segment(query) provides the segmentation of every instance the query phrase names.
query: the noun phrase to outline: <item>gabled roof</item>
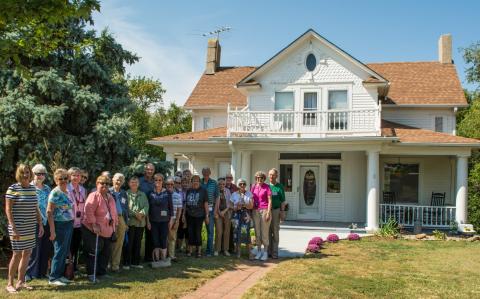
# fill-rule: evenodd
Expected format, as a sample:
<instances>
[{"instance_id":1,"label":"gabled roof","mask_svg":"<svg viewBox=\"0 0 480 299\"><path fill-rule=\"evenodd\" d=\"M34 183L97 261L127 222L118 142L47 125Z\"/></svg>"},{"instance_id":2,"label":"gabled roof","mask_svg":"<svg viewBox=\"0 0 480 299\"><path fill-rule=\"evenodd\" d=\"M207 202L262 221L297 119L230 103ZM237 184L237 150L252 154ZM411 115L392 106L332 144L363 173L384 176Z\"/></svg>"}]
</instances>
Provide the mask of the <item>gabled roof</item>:
<instances>
[{"instance_id":1,"label":"gabled roof","mask_svg":"<svg viewBox=\"0 0 480 299\"><path fill-rule=\"evenodd\" d=\"M282 54L286 53L290 49L306 40L311 37L315 38L341 56L345 58L353 63L365 71L370 74L370 76L377 79L381 82L388 82L388 80L384 78L379 74L360 61L349 54L342 49L319 34L313 29L309 29L304 33L268 60L265 63L258 67L245 77L237 83L237 86L241 86L248 83L256 75L262 71L266 68L277 62L281 58Z\"/></svg>"},{"instance_id":2,"label":"gabled roof","mask_svg":"<svg viewBox=\"0 0 480 299\"><path fill-rule=\"evenodd\" d=\"M255 67L219 67L214 74L203 74L183 107L187 109L192 109L200 107L226 107L229 102L233 106L240 106L242 107L246 105L246 97L234 87L240 80L252 71Z\"/></svg>"},{"instance_id":3,"label":"gabled roof","mask_svg":"<svg viewBox=\"0 0 480 299\"><path fill-rule=\"evenodd\" d=\"M458 78L455 65L450 63L443 64L439 62L433 61L431 62L403 62L381 63L372 63L366 64L371 68L385 77L390 81L388 96L381 104L410 105L441 105L464 106L467 104L463 89Z\"/></svg>"}]
</instances>

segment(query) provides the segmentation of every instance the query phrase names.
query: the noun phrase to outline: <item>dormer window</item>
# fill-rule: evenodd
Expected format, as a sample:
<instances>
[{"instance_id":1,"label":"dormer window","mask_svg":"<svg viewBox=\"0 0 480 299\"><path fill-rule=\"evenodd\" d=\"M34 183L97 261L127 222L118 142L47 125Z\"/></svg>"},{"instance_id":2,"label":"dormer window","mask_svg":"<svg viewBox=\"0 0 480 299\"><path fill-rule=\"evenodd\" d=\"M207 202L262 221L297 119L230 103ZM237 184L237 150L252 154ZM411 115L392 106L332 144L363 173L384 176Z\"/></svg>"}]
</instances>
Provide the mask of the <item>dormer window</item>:
<instances>
[{"instance_id":1,"label":"dormer window","mask_svg":"<svg viewBox=\"0 0 480 299\"><path fill-rule=\"evenodd\" d=\"M305 63L306 67L308 71L313 72L315 69L317 64L317 60L314 54L312 53L311 53L307 55Z\"/></svg>"}]
</instances>

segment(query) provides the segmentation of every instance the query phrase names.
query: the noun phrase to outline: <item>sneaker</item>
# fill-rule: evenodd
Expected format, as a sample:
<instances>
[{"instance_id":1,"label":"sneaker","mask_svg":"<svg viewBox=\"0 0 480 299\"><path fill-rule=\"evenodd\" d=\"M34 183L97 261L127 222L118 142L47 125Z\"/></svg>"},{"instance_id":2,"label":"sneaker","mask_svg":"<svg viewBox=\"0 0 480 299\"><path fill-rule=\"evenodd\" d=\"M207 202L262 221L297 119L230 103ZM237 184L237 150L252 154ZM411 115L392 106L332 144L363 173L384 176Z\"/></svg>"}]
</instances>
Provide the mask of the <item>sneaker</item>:
<instances>
[{"instance_id":1,"label":"sneaker","mask_svg":"<svg viewBox=\"0 0 480 299\"><path fill-rule=\"evenodd\" d=\"M218 251L215 251L214 254L214 256L218 256L219 255Z\"/></svg>"},{"instance_id":2,"label":"sneaker","mask_svg":"<svg viewBox=\"0 0 480 299\"><path fill-rule=\"evenodd\" d=\"M34 278L29 275L25 275L25 282L29 282Z\"/></svg>"},{"instance_id":3,"label":"sneaker","mask_svg":"<svg viewBox=\"0 0 480 299\"><path fill-rule=\"evenodd\" d=\"M230 257L230 255L229 251L225 251L224 254L224 255L228 257L229 255Z\"/></svg>"},{"instance_id":4,"label":"sneaker","mask_svg":"<svg viewBox=\"0 0 480 299\"><path fill-rule=\"evenodd\" d=\"M97 277L94 281L94 275L88 275L88 280L92 283L99 283L100 281Z\"/></svg>"},{"instance_id":5,"label":"sneaker","mask_svg":"<svg viewBox=\"0 0 480 299\"><path fill-rule=\"evenodd\" d=\"M73 282L65 277L61 277L57 280L59 280L64 283L67 284L71 283Z\"/></svg>"},{"instance_id":6,"label":"sneaker","mask_svg":"<svg viewBox=\"0 0 480 299\"><path fill-rule=\"evenodd\" d=\"M122 268L125 270L130 270L130 266L123 266Z\"/></svg>"},{"instance_id":7,"label":"sneaker","mask_svg":"<svg viewBox=\"0 0 480 299\"><path fill-rule=\"evenodd\" d=\"M142 266L144 265L131 265L132 268L141 269L145 268Z\"/></svg>"},{"instance_id":8,"label":"sneaker","mask_svg":"<svg viewBox=\"0 0 480 299\"><path fill-rule=\"evenodd\" d=\"M265 261L268 259L268 253L267 252L263 252L262 257L261 256L260 260Z\"/></svg>"},{"instance_id":9,"label":"sneaker","mask_svg":"<svg viewBox=\"0 0 480 299\"><path fill-rule=\"evenodd\" d=\"M49 280L49 285L60 286L66 286L67 284L61 281L59 280L61 279L56 279L58 280L50 281Z\"/></svg>"},{"instance_id":10,"label":"sneaker","mask_svg":"<svg viewBox=\"0 0 480 299\"><path fill-rule=\"evenodd\" d=\"M263 251L261 251L259 250L255 256L255 258L253 259L257 260L261 259L263 255Z\"/></svg>"}]
</instances>

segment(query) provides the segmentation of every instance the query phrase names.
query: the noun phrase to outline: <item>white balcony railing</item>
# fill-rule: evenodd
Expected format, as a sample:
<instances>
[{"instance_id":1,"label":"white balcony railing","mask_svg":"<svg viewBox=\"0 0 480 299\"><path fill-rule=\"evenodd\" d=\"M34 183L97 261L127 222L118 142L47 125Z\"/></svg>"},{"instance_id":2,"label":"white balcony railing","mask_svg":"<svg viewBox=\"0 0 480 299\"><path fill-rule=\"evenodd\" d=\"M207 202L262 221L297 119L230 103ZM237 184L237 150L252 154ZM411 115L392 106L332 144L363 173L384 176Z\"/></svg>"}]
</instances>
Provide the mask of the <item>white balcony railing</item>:
<instances>
[{"instance_id":1,"label":"white balcony railing","mask_svg":"<svg viewBox=\"0 0 480 299\"><path fill-rule=\"evenodd\" d=\"M413 205L391 204L380 204L380 220L382 224L387 222L391 218L395 219L397 223L409 228L415 225L415 221L419 221L422 227L441 228L448 228L455 220L455 212L456 208L453 206L421 206Z\"/></svg>"},{"instance_id":2,"label":"white balcony railing","mask_svg":"<svg viewBox=\"0 0 480 299\"><path fill-rule=\"evenodd\" d=\"M321 135L359 135L376 136L380 135L380 109L372 109L340 110L318 111L267 111L233 110L228 108L228 132L229 136L236 135L251 135L264 134L287 135L310 135L314 136Z\"/></svg>"}]
</instances>

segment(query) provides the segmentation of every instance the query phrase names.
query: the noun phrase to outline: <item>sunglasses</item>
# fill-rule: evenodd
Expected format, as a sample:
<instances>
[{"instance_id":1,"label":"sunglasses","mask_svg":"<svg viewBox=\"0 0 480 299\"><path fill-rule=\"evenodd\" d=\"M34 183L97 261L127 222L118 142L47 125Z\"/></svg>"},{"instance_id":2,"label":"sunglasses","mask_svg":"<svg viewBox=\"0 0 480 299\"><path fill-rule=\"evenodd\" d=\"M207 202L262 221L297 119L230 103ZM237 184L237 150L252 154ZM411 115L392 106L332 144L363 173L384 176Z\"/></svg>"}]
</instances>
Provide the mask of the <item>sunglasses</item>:
<instances>
[{"instance_id":1,"label":"sunglasses","mask_svg":"<svg viewBox=\"0 0 480 299\"><path fill-rule=\"evenodd\" d=\"M226 179L233 179L233 177L226 177Z\"/></svg>"},{"instance_id":2,"label":"sunglasses","mask_svg":"<svg viewBox=\"0 0 480 299\"><path fill-rule=\"evenodd\" d=\"M97 182L97 184L100 184L104 186L109 184L106 182Z\"/></svg>"},{"instance_id":3,"label":"sunglasses","mask_svg":"<svg viewBox=\"0 0 480 299\"><path fill-rule=\"evenodd\" d=\"M181 184L181 182L175 182L175 184Z\"/></svg>"},{"instance_id":4,"label":"sunglasses","mask_svg":"<svg viewBox=\"0 0 480 299\"><path fill-rule=\"evenodd\" d=\"M36 176L44 176L47 174L45 173L35 173Z\"/></svg>"},{"instance_id":5,"label":"sunglasses","mask_svg":"<svg viewBox=\"0 0 480 299\"><path fill-rule=\"evenodd\" d=\"M240 183L239 186L246 186L246 183Z\"/></svg>"},{"instance_id":6,"label":"sunglasses","mask_svg":"<svg viewBox=\"0 0 480 299\"><path fill-rule=\"evenodd\" d=\"M58 180L63 181L68 181L68 177L64 176L65 177L59 177Z\"/></svg>"}]
</instances>

